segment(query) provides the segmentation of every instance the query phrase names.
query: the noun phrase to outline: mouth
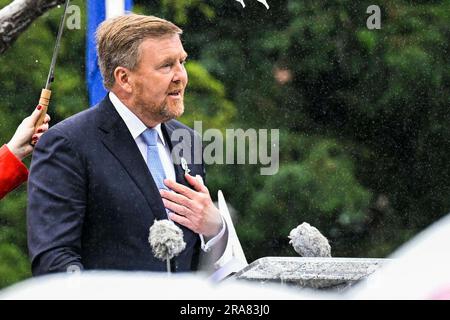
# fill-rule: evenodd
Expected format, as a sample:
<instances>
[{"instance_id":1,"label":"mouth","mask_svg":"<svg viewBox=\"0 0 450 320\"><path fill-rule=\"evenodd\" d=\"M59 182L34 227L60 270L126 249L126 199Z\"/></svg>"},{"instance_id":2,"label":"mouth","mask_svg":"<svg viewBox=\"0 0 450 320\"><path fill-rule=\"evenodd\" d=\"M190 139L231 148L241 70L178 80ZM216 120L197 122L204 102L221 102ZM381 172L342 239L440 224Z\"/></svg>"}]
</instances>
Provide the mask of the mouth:
<instances>
[{"instance_id":1,"label":"mouth","mask_svg":"<svg viewBox=\"0 0 450 320\"><path fill-rule=\"evenodd\" d=\"M175 97L173 98L177 98L181 97L182 91L181 89L177 89L177 90L170 91L168 94L168 96Z\"/></svg>"}]
</instances>

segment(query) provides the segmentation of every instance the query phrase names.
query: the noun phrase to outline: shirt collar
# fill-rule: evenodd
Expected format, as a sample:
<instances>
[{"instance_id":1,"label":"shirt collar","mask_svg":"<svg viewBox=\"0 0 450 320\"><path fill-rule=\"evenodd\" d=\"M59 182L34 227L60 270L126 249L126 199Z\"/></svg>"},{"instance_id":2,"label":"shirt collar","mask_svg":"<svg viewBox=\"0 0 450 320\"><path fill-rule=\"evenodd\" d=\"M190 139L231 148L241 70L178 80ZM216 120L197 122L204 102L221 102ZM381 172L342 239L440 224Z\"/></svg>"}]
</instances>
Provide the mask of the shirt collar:
<instances>
[{"instance_id":1,"label":"shirt collar","mask_svg":"<svg viewBox=\"0 0 450 320\"><path fill-rule=\"evenodd\" d=\"M131 134L135 141L147 128L145 124L127 107L125 106L113 92L109 92L109 97L113 105L125 123ZM162 132L161 127L161 123L154 127L157 132L161 142L165 147L165 141Z\"/></svg>"}]
</instances>

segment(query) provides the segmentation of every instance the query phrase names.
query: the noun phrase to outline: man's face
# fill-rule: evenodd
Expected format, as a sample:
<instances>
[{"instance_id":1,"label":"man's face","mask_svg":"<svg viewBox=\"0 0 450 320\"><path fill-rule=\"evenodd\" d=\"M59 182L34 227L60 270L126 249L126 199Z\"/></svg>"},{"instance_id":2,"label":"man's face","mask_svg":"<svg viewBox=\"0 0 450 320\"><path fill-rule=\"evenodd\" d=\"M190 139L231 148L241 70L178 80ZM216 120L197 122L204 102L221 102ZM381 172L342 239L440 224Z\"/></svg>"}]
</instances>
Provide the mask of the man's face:
<instances>
[{"instance_id":1,"label":"man's face","mask_svg":"<svg viewBox=\"0 0 450 320\"><path fill-rule=\"evenodd\" d=\"M149 38L143 41L140 47L140 56L139 62L135 70L130 72L130 83L132 87L133 105L137 114L145 124L160 123L181 116L184 110L184 91L188 81L187 73L184 66L187 56L183 48L179 35L172 35L156 39Z\"/></svg>"}]
</instances>

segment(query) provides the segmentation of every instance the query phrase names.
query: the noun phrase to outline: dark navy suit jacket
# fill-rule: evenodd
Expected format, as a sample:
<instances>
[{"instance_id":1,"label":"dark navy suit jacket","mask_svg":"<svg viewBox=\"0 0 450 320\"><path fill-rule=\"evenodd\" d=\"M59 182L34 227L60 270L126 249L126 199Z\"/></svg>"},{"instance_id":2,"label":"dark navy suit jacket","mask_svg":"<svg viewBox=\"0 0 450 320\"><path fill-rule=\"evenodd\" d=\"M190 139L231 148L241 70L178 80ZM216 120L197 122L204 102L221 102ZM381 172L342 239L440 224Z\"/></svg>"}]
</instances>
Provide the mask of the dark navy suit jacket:
<instances>
[{"instance_id":1,"label":"dark navy suit jacket","mask_svg":"<svg viewBox=\"0 0 450 320\"><path fill-rule=\"evenodd\" d=\"M37 275L55 272L65 272L68 266L77 265L85 269L97 269L166 271L166 263L155 258L152 253L148 240L149 230L155 219L166 219L167 217L158 189L139 150L126 125L115 109L107 96L99 105L71 117L52 127L39 141L34 150L28 185L27 227L29 252L31 257L33 275ZM182 226L186 249L172 261L173 271L188 271L197 269L200 246L199 235ZM178 143L188 143L188 141L170 141L171 134L175 129L182 128L189 130L191 137L191 143L185 147L191 152L191 159L194 159L194 143L199 143L199 139L194 140L194 131L174 119L162 124L162 131L171 149ZM200 175L205 178L203 163L188 165L192 175ZM184 172L180 165L175 165L176 180L180 183L188 185L184 177Z\"/></svg>"}]
</instances>

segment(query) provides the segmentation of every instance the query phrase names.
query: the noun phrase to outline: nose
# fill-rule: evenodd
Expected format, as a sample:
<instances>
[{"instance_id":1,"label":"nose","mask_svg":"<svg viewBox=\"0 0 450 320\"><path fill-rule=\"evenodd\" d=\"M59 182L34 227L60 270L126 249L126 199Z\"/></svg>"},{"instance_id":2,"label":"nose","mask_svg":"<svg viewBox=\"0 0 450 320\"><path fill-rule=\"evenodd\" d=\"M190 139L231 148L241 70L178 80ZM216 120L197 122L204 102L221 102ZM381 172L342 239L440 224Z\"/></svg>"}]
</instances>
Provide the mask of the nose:
<instances>
[{"instance_id":1,"label":"nose","mask_svg":"<svg viewBox=\"0 0 450 320\"><path fill-rule=\"evenodd\" d=\"M182 82L183 84L187 83L187 73L185 67L186 66L182 63L178 62L175 67L174 70L174 75L172 81L178 83Z\"/></svg>"}]
</instances>

